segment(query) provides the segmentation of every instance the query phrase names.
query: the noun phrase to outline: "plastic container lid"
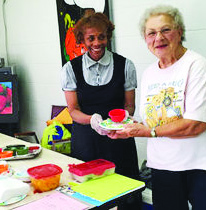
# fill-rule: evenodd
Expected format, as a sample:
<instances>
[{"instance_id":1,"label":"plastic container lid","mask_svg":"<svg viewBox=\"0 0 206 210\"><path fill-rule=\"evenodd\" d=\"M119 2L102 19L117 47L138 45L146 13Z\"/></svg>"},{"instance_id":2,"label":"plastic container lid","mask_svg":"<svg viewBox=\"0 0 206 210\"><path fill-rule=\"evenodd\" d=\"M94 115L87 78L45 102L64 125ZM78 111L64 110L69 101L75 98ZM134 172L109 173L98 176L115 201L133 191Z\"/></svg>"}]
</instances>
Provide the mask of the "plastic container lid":
<instances>
[{"instance_id":1,"label":"plastic container lid","mask_svg":"<svg viewBox=\"0 0 206 210\"><path fill-rule=\"evenodd\" d=\"M29 175L33 178L38 179L46 178L57 175L61 174L63 171L60 167L54 164L44 164L46 165L41 165L34 167L28 169L27 171Z\"/></svg>"},{"instance_id":2,"label":"plastic container lid","mask_svg":"<svg viewBox=\"0 0 206 210\"><path fill-rule=\"evenodd\" d=\"M41 148L38 146L30 146L29 149L29 151L37 150Z\"/></svg>"},{"instance_id":3,"label":"plastic container lid","mask_svg":"<svg viewBox=\"0 0 206 210\"><path fill-rule=\"evenodd\" d=\"M94 160L79 164L75 165L76 164L70 164L69 167L69 172L73 173L79 176L82 176L90 174L101 175L103 174L105 170L116 167L115 166L115 164L109 161L102 159L96 159L98 160Z\"/></svg>"}]
</instances>

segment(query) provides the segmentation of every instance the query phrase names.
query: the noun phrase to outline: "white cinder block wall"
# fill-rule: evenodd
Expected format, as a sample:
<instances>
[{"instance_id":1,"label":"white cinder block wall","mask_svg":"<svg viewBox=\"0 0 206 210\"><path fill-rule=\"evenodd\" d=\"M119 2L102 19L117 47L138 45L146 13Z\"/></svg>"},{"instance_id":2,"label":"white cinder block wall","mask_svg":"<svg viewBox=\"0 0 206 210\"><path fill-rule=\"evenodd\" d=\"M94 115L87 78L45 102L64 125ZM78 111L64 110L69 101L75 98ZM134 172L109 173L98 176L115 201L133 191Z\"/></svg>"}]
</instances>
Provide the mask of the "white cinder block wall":
<instances>
[{"instance_id":1,"label":"white cinder block wall","mask_svg":"<svg viewBox=\"0 0 206 210\"><path fill-rule=\"evenodd\" d=\"M20 99L21 131L35 130L39 138L41 138L43 131L46 126L46 121L51 118L51 104L62 105L66 105L63 92L61 90L59 72L61 65L61 60L58 25L56 5L56 0L0 0L0 56L5 58L9 65L15 65L17 74L19 79ZM136 64L138 81L140 82L141 74L148 65L156 59L147 49L143 39L140 37L138 25L140 16L146 8L161 3L177 6L182 12L185 20L187 41L184 45L206 56L206 17L205 10L206 4L204 0L163 0L141 0L109 0L112 15L111 17L116 27L113 40L114 51L131 59ZM140 164L146 157L146 139L140 138L136 139ZM137 109L135 115L138 115L139 88L137 91Z\"/></svg>"}]
</instances>

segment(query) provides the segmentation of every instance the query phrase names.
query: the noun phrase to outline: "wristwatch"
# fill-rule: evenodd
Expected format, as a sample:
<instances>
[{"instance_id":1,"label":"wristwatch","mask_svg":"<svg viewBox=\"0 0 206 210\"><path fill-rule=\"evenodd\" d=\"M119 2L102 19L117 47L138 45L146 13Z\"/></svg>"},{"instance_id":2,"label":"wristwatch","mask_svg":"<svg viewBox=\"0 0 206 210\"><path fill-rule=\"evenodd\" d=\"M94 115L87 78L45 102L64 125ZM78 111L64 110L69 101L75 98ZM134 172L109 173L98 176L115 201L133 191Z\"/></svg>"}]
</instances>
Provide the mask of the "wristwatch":
<instances>
[{"instance_id":1,"label":"wristwatch","mask_svg":"<svg viewBox=\"0 0 206 210\"><path fill-rule=\"evenodd\" d=\"M151 137L157 137L155 129L155 128L154 126L151 130L150 135L151 133Z\"/></svg>"}]
</instances>

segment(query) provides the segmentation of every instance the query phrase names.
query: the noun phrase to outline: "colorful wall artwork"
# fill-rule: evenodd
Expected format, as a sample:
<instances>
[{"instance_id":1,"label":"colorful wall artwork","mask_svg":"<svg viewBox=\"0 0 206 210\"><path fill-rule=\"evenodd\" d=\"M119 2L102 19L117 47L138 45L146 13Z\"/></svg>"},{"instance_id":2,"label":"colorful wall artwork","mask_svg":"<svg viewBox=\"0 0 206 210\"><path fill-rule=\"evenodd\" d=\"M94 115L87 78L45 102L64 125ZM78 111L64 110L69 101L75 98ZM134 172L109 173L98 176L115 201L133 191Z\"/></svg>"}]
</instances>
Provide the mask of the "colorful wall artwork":
<instances>
[{"instance_id":1,"label":"colorful wall artwork","mask_svg":"<svg viewBox=\"0 0 206 210\"><path fill-rule=\"evenodd\" d=\"M86 47L82 44L77 44L73 33L73 29L75 24L89 9L93 9L97 12L102 12L106 14L109 18L109 9L108 0L56 0L57 6L57 12L59 25L60 43L61 47L62 65L63 65L68 61L86 52ZM108 47L109 49L110 47L110 43Z\"/></svg>"}]
</instances>

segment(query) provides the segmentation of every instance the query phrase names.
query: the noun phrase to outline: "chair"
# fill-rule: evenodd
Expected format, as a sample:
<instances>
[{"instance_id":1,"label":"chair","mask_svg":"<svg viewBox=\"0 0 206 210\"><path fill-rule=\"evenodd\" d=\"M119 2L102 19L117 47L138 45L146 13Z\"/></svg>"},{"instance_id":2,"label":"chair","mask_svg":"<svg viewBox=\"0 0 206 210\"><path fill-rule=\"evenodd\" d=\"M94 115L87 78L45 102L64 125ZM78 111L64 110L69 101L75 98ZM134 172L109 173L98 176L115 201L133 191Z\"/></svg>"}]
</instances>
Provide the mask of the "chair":
<instances>
[{"instance_id":1,"label":"chair","mask_svg":"<svg viewBox=\"0 0 206 210\"><path fill-rule=\"evenodd\" d=\"M67 108L67 106L64 106L52 105L51 118L52 119L47 121L47 126L51 124L52 124L53 121L56 120L65 126L70 132L72 131L72 127L73 121L71 117Z\"/></svg>"},{"instance_id":2,"label":"chair","mask_svg":"<svg viewBox=\"0 0 206 210\"><path fill-rule=\"evenodd\" d=\"M37 136L35 132L30 131L28 132L14 133L14 137L28 142L40 144L40 143Z\"/></svg>"},{"instance_id":3,"label":"chair","mask_svg":"<svg viewBox=\"0 0 206 210\"><path fill-rule=\"evenodd\" d=\"M56 120L63 124L66 129L71 133L72 133L72 124L73 122L71 117L68 111L67 106L52 105L51 116L51 120L49 120L47 121L47 125L49 125L54 121L52 120ZM67 138L69 139L55 140L53 140L51 149L54 151L56 151L63 154L69 155L70 153L71 142L71 138Z\"/></svg>"},{"instance_id":4,"label":"chair","mask_svg":"<svg viewBox=\"0 0 206 210\"><path fill-rule=\"evenodd\" d=\"M52 105L51 118L52 120L54 117L58 117L56 116L67 107L68 106L66 106Z\"/></svg>"}]
</instances>

